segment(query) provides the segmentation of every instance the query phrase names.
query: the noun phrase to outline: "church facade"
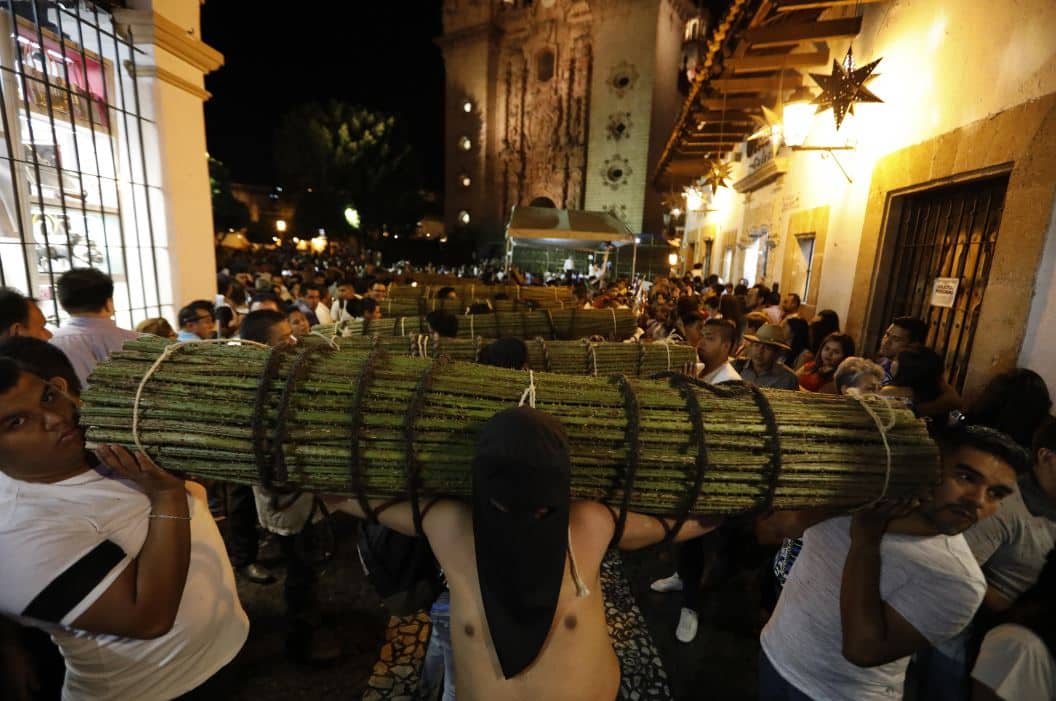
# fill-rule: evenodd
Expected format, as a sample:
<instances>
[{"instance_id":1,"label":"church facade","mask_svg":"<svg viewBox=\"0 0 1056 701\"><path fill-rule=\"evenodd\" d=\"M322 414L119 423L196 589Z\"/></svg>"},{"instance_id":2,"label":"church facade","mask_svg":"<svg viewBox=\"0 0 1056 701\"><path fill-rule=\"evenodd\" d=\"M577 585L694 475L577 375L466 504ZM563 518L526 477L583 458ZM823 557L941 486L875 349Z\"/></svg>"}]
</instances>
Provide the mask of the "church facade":
<instances>
[{"instance_id":1,"label":"church facade","mask_svg":"<svg viewBox=\"0 0 1056 701\"><path fill-rule=\"evenodd\" d=\"M499 239L512 206L543 200L561 208L611 211L635 231L660 232L660 194L647 184L683 100L678 85L685 28L698 14L692 2L681 0L445 0L441 44L446 68L445 138L445 222L449 231L476 231L493 240Z\"/></svg>"}]
</instances>

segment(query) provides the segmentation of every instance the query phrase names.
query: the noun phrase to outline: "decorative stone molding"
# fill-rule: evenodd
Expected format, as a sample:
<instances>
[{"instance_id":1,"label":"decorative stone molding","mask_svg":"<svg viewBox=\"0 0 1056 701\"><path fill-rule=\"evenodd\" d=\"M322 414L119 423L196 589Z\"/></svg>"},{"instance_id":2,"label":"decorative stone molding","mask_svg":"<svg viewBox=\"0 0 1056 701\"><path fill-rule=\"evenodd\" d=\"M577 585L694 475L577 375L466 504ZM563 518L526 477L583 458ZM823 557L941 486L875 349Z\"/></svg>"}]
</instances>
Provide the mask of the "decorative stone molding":
<instances>
[{"instance_id":1,"label":"decorative stone molding","mask_svg":"<svg viewBox=\"0 0 1056 701\"><path fill-rule=\"evenodd\" d=\"M608 86L617 96L622 98L626 93L633 90L640 76L636 66L626 61L622 61L611 69L607 82Z\"/></svg>"},{"instance_id":2,"label":"decorative stone molding","mask_svg":"<svg viewBox=\"0 0 1056 701\"><path fill-rule=\"evenodd\" d=\"M213 72L224 65L224 58L222 54L195 37L190 32L158 13L146 10L114 9L113 14L114 22L119 33L130 39L133 44L151 44L164 50L200 70L205 74Z\"/></svg>"},{"instance_id":3,"label":"decorative stone molding","mask_svg":"<svg viewBox=\"0 0 1056 701\"><path fill-rule=\"evenodd\" d=\"M152 77L174 86L205 101L209 100L213 96L210 92L199 86L169 71L159 67L150 65L137 65L133 67L132 62L127 60L123 63L127 71L134 77Z\"/></svg>"},{"instance_id":4,"label":"decorative stone molding","mask_svg":"<svg viewBox=\"0 0 1056 701\"><path fill-rule=\"evenodd\" d=\"M606 128L606 139L610 141L619 141L625 138L630 138L630 131L633 124L630 112L617 112L610 115L608 121Z\"/></svg>"},{"instance_id":5,"label":"decorative stone molding","mask_svg":"<svg viewBox=\"0 0 1056 701\"><path fill-rule=\"evenodd\" d=\"M738 193L750 193L767 185L787 173L789 168L789 159L785 157L776 157L767 162L747 176L735 182L732 186Z\"/></svg>"},{"instance_id":6,"label":"decorative stone molding","mask_svg":"<svg viewBox=\"0 0 1056 701\"><path fill-rule=\"evenodd\" d=\"M605 185L615 191L628 184L629 177L633 172L629 160L619 155L615 155L605 160L601 173Z\"/></svg>"}]
</instances>

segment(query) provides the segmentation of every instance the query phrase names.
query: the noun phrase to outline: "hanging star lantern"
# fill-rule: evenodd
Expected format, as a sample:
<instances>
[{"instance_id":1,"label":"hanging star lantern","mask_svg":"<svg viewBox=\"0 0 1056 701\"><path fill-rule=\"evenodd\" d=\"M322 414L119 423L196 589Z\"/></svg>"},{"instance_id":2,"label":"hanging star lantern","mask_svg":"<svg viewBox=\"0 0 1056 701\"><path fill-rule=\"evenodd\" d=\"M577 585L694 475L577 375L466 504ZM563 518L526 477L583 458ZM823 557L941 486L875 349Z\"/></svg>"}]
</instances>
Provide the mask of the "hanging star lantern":
<instances>
[{"instance_id":1,"label":"hanging star lantern","mask_svg":"<svg viewBox=\"0 0 1056 701\"><path fill-rule=\"evenodd\" d=\"M812 104L819 105L815 113L820 113L831 107L833 110L837 131L841 126L846 114L854 115L854 103L868 102L879 103L884 101L865 87L865 83L873 77L872 73L882 59L878 59L860 68L855 68L852 51L849 47L842 65L834 60L831 75L811 73L811 77L822 90L821 94L813 100Z\"/></svg>"},{"instance_id":2,"label":"hanging star lantern","mask_svg":"<svg viewBox=\"0 0 1056 701\"><path fill-rule=\"evenodd\" d=\"M747 141L752 141L760 139L768 139L770 144L772 153L776 155L781 145L782 131L782 120L780 115L774 110L772 110L764 105L761 108L763 113L761 117L756 115L750 116L757 127L756 131L747 138Z\"/></svg>"},{"instance_id":3,"label":"hanging star lantern","mask_svg":"<svg viewBox=\"0 0 1056 701\"><path fill-rule=\"evenodd\" d=\"M730 176L732 169L732 164L716 159L712 159L708 162L706 174L701 179L702 184L710 186L713 194L716 194L719 187L728 187L727 180Z\"/></svg>"}]
</instances>

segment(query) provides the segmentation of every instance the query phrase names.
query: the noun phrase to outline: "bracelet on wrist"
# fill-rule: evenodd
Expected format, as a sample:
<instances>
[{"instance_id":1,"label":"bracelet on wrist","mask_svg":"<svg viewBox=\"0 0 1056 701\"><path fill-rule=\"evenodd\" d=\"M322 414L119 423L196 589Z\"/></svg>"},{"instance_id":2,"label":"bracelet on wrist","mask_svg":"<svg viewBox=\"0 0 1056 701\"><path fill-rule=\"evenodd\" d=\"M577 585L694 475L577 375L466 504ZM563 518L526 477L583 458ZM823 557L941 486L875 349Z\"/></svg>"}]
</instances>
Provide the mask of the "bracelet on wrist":
<instances>
[{"instance_id":1,"label":"bracelet on wrist","mask_svg":"<svg viewBox=\"0 0 1056 701\"><path fill-rule=\"evenodd\" d=\"M189 521L193 518L190 516L178 516L174 515L160 514L150 513L147 518L154 519L159 519L180 520Z\"/></svg>"}]
</instances>

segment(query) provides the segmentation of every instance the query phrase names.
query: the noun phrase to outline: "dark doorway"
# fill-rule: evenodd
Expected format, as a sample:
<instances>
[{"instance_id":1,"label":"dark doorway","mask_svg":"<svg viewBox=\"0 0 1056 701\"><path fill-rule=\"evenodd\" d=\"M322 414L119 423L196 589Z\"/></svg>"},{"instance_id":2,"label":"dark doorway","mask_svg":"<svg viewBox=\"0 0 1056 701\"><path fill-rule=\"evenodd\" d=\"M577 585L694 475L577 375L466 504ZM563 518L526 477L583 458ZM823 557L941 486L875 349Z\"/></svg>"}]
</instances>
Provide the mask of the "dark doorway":
<instances>
[{"instance_id":1,"label":"dark doorway","mask_svg":"<svg viewBox=\"0 0 1056 701\"><path fill-rule=\"evenodd\" d=\"M929 189L897 197L892 202L889 220L892 228L884 254L889 260L886 293L877 298L876 323L886 325L893 317L910 316L925 319L929 328L927 344L945 359L946 380L960 392L963 388L984 295L992 263L1008 182L1008 174ZM948 293L954 289L951 306L940 306L932 303L941 300L933 295L937 278L949 278Z\"/></svg>"}]
</instances>

